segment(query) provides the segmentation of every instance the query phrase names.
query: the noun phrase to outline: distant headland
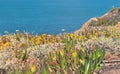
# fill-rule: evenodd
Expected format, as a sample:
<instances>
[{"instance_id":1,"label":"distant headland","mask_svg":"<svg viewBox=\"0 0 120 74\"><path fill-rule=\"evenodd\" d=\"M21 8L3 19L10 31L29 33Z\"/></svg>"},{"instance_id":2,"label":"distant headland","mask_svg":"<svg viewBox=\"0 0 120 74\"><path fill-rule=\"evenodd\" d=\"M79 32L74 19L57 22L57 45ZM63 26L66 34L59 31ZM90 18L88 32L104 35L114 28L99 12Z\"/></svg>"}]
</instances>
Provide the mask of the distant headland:
<instances>
[{"instance_id":1,"label":"distant headland","mask_svg":"<svg viewBox=\"0 0 120 74\"><path fill-rule=\"evenodd\" d=\"M114 26L119 24L120 20L120 8L114 8L112 9L102 16L100 17L94 17L89 20L83 24L82 28L76 31L75 32L75 33L79 33L81 31L94 27L100 27L105 26L103 27L108 26Z\"/></svg>"}]
</instances>

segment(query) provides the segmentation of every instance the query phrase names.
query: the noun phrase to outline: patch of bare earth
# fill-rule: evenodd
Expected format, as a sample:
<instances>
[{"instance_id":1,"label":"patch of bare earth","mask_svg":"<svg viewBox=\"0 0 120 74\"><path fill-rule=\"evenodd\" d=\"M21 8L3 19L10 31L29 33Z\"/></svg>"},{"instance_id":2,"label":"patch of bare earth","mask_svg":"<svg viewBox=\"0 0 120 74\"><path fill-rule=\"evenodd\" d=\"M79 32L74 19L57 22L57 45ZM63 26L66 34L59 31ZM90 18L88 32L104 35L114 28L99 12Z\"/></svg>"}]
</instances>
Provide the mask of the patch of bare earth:
<instances>
[{"instance_id":1,"label":"patch of bare earth","mask_svg":"<svg viewBox=\"0 0 120 74\"><path fill-rule=\"evenodd\" d=\"M105 60L103 62L104 67L100 70L99 74L120 74L120 54L114 54L116 53L113 54L112 52L111 54L107 54L105 57Z\"/></svg>"},{"instance_id":2,"label":"patch of bare earth","mask_svg":"<svg viewBox=\"0 0 120 74\"><path fill-rule=\"evenodd\" d=\"M110 65L105 67L101 70L99 74L120 74L120 63L119 65L117 64L115 65Z\"/></svg>"}]
</instances>

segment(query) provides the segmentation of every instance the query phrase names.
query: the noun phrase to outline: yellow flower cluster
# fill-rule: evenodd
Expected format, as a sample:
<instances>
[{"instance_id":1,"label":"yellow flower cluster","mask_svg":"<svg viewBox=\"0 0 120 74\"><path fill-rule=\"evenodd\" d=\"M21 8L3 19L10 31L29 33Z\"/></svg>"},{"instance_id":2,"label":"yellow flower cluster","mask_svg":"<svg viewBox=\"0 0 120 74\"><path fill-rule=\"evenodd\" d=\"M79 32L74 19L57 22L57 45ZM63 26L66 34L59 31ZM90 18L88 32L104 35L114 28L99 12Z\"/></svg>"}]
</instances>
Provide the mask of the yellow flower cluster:
<instances>
[{"instance_id":1,"label":"yellow flower cluster","mask_svg":"<svg viewBox=\"0 0 120 74\"><path fill-rule=\"evenodd\" d=\"M11 48L13 46L11 42L10 41L3 43L1 40L0 42L0 50L2 50L4 48Z\"/></svg>"},{"instance_id":2,"label":"yellow flower cluster","mask_svg":"<svg viewBox=\"0 0 120 74\"><path fill-rule=\"evenodd\" d=\"M42 39L41 36L37 36L36 38L35 36L35 44L38 45L40 44Z\"/></svg>"},{"instance_id":3,"label":"yellow flower cluster","mask_svg":"<svg viewBox=\"0 0 120 74\"><path fill-rule=\"evenodd\" d=\"M2 49L7 46L7 47L11 47L13 42L11 44L10 40L11 41L10 39L14 40L18 40L18 43L17 44L19 45L23 43L29 47L29 45L38 45L43 44L58 43L64 43L64 41L65 39L70 40L71 40L72 43L81 43L90 39L94 40L95 41L98 39L96 38L102 37L106 38L104 39L107 40L107 38L112 37L116 38L120 38L120 30L119 28L109 27L107 29L101 30L97 31L99 30L94 30L86 31L83 33L79 35L74 33L70 34L64 33L66 34L60 35L45 35L47 34L38 35L34 36L34 35L18 33L14 35L10 35L6 36L9 40L4 42L4 41L1 40L2 38L0 40L0 49ZM14 46L16 46L15 44Z\"/></svg>"}]
</instances>

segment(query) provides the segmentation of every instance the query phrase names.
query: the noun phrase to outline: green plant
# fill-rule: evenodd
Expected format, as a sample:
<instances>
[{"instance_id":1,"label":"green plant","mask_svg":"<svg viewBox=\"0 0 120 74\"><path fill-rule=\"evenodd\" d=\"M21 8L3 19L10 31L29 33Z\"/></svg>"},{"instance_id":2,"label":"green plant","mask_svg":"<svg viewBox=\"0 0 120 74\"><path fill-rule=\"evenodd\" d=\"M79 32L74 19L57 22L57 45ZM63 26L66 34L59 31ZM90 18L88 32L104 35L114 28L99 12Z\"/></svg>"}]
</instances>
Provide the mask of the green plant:
<instances>
[{"instance_id":1,"label":"green plant","mask_svg":"<svg viewBox=\"0 0 120 74\"><path fill-rule=\"evenodd\" d=\"M67 51L66 48L64 50L58 50L58 52L50 53L48 61L51 63L48 63L50 68L52 69L52 71L56 72L54 73L62 71L64 74L67 74L69 70L71 70L73 74L76 73L80 72L78 73L82 74L91 74L95 71L100 69L101 68L100 64L101 64L104 58L105 54L105 53L104 49L101 49L97 47L96 49L90 50L89 49L87 50L86 51L84 47L79 48L81 49L79 50L77 50L75 49L73 43L69 48ZM66 47L70 46L67 44L66 44ZM70 43L69 40L68 43Z\"/></svg>"},{"instance_id":2,"label":"green plant","mask_svg":"<svg viewBox=\"0 0 120 74\"><path fill-rule=\"evenodd\" d=\"M15 54L17 58L22 60L22 61L26 60L28 56L27 49L19 49L21 50L16 50Z\"/></svg>"},{"instance_id":3,"label":"green plant","mask_svg":"<svg viewBox=\"0 0 120 74\"><path fill-rule=\"evenodd\" d=\"M105 50L104 49L99 49L99 48L97 48L91 51L86 51L86 53L85 54L83 54L83 56L79 55L80 56L80 63L81 63L81 67L79 69L80 74L92 74L94 71L99 70L101 67L100 65L102 62L104 58L105 55ZM82 61L82 60L84 60ZM82 54L82 53L81 54ZM84 62L83 62L84 61Z\"/></svg>"},{"instance_id":4,"label":"green plant","mask_svg":"<svg viewBox=\"0 0 120 74\"><path fill-rule=\"evenodd\" d=\"M38 64L40 65L39 69L38 66L36 69L36 65L33 64L33 65L25 67L24 70L20 71L19 68L17 71L17 68L14 72L19 74L23 73L21 74L35 74L37 70L38 69L40 74L62 74L60 73L67 74L71 73L74 74L91 74L96 71L97 71L101 68L100 64L101 64L103 60L105 55L105 51L104 49L100 49L99 46L97 46L90 48L88 46L88 50L84 45L78 46L81 48L76 48L76 43L74 39L72 39L73 34L71 34L71 37L64 38L63 42L65 47L63 49L59 49L49 52L50 53L45 55L41 58L38 58L42 61ZM25 50L21 49L22 50L17 50L16 53L16 57L22 60L23 61L25 61L27 59L28 55L26 48ZM82 41L82 39L86 39L86 35L84 35L79 38L81 38L80 41ZM93 34L95 34L93 31L91 36L96 38L97 37Z\"/></svg>"}]
</instances>

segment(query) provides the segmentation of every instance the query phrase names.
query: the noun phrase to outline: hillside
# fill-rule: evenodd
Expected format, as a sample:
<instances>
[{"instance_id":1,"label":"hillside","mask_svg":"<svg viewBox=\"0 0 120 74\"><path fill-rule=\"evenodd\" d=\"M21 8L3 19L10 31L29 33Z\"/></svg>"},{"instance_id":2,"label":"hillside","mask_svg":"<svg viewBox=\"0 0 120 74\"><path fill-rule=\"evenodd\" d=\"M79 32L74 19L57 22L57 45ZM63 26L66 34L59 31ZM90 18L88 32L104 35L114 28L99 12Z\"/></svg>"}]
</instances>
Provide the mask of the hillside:
<instances>
[{"instance_id":1,"label":"hillside","mask_svg":"<svg viewBox=\"0 0 120 74\"><path fill-rule=\"evenodd\" d=\"M82 27L80 30L75 31L75 33L79 33L81 31L85 31L85 30L95 27L93 28L97 27L101 27L114 26L120 22L120 8L114 8L112 9L108 12L102 16L100 17L94 17L89 20L86 22L85 21L85 25L84 23Z\"/></svg>"},{"instance_id":2,"label":"hillside","mask_svg":"<svg viewBox=\"0 0 120 74\"><path fill-rule=\"evenodd\" d=\"M120 8L114 8L104 15L102 17L92 18L86 22L80 30L78 30L74 33L64 33L57 35L49 35L45 34L37 35L30 34L27 32L22 33L19 31L15 31L17 32L12 34L6 33L5 35L1 35L0 38L0 74L119 74L120 72Z\"/></svg>"}]
</instances>

